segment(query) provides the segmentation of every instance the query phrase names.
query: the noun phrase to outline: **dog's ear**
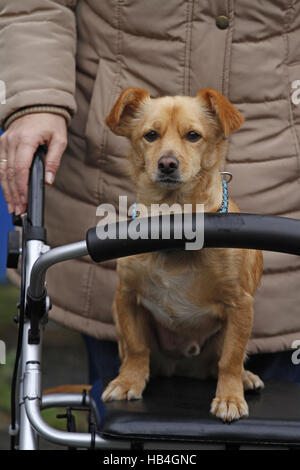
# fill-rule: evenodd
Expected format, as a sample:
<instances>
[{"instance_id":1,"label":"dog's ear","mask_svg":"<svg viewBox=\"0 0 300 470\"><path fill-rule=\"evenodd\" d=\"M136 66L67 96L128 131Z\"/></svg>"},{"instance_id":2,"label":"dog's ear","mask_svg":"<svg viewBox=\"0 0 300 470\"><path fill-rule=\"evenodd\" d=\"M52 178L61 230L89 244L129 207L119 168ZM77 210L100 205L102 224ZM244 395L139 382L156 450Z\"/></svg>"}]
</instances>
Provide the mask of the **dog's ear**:
<instances>
[{"instance_id":1,"label":"dog's ear","mask_svg":"<svg viewBox=\"0 0 300 470\"><path fill-rule=\"evenodd\" d=\"M244 121L244 118L234 105L230 103L228 99L219 92L213 89L203 89L198 92L198 96L201 100L209 109L212 113L218 115L225 137L228 137L232 133L239 129Z\"/></svg>"},{"instance_id":2,"label":"dog's ear","mask_svg":"<svg viewBox=\"0 0 300 470\"><path fill-rule=\"evenodd\" d=\"M115 134L128 137L130 133L130 123L133 118L137 117L138 110L143 102L148 98L150 98L149 92L145 90L137 88L126 88L121 94L106 119L106 123L111 130Z\"/></svg>"}]
</instances>

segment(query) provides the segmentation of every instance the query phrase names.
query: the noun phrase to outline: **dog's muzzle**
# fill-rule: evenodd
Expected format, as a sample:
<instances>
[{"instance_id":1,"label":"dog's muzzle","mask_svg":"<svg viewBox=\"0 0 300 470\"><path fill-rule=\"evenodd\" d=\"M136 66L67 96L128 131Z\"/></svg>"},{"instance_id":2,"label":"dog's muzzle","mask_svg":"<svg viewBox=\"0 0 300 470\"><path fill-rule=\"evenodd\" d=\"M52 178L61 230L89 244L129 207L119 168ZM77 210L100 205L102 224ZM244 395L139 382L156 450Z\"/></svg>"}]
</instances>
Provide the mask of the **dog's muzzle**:
<instances>
[{"instance_id":1,"label":"dog's muzzle","mask_svg":"<svg viewBox=\"0 0 300 470\"><path fill-rule=\"evenodd\" d=\"M179 170L179 162L177 158L173 155L164 155L158 160L157 167L157 173L156 180L160 185L167 186L172 186L181 182Z\"/></svg>"}]
</instances>

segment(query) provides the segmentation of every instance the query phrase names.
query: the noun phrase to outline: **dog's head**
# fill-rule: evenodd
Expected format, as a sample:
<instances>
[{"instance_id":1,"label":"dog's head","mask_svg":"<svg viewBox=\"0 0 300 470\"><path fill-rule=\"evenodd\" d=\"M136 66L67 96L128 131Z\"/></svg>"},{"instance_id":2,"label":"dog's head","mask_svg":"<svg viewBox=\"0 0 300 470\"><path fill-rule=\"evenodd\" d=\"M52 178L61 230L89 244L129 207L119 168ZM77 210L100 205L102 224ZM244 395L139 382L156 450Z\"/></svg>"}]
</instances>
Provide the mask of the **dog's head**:
<instances>
[{"instance_id":1,"label":"dog's head","mask_svg":"<svg viewBox=\"0 0 300 470\"><path fill-rule=\"evenodd\" d=\"M230 134L240 128L243 118L237 109L221 94L217 91L212 89L201 89L195 97L177 96L152 99L147 91L136 88L127 88L121 94L106 120L107 125L115 134L126 137L130 140L132 148L131 159L134 176L137 180L141 175L152 182L169 189L175 189L184 184L195 180L202 170L207 171L219 164L225 140Z\"/></svg>"}]
</instances>

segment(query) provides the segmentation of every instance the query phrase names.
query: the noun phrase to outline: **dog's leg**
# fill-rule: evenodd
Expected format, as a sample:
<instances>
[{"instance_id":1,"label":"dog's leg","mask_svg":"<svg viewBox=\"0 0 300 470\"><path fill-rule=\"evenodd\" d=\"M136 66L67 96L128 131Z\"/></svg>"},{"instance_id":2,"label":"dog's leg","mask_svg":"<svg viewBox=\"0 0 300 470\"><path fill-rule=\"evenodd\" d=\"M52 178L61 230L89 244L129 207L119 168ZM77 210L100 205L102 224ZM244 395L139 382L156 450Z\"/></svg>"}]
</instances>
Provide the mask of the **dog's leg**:
<instances>
[{"instance_id":1,"label":"dog's leg","mask_svg":"<svg viewBox=\"0 0 300 470\"><path fill-rule=\"evenodd\" d=\"M253 319L253 298L249 295L245 293L242 298L238 300L234 306L228 306L226 309L226 322L224 334L224 341L220 360L218 366L218 381L216 395L211 404L211 413L225 421L231 422L232 421L248 415L248 406L244 398L243 381L244 363L246 347L251 331Z\"/></svg>"},{"instance_id":2,"label":"dog's leg","mask_svg":"<svg viewBox=\"0 0 300 470\"><path fill-rule=\"evenodd\" d=\"M115 296L114 310L114 315L119 338L119 344L122 363L118 377L110 382L102 395L102 401L130 399L137 399L141 398L149 376L150 351L147 340L148 318L147 312L142 306L137 304L136 300L128 291L124 294L119 287Z\"/></svg>"}]
</instances>

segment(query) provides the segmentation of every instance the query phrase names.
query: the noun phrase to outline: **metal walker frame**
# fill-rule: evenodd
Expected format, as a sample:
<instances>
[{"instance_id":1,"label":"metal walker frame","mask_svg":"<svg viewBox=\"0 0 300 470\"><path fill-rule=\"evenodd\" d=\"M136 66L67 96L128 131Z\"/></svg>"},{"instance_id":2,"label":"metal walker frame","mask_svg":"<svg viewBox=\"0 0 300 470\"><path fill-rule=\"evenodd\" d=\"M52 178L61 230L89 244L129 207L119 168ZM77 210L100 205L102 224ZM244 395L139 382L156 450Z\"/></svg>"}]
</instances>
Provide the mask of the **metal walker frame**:
<instances>
[{"instance_id":1,"label":"metal walker frame","mask_svg":"<svg viewBox=\"0 0 300 470\"><path fill-rule=\"evenodd\" d=\"M13 447L22 450L34 450L38 448L38 435L56 444L64 446L101 449L130 448L130 441L103 439L99 433L88 433L66 432L55 429L48 425L41 416L41 410L50 407L82 406L82 394L64 394L42 395L41 386L41 369L42 357L41 353L42 335L41 325L45 324L51 300L47 297L45 286L45 276L48 268L60 262L87 255L97 262L134 254L170 248L182 248L185 241L183 234L180 240L174 236L176 229L176 219L171 217L171 240L163 240L161 228L164 222L164 215L154 219L159 228L159 237L154 240L146 237L136 240L98 240L95 227L88 231L86 240L52 249L47 246L43 221L44 189L44 148L38 148L31 170L29 198L27 216L24 222L22 264L23 295L20 299L20 312L23 312L23 320L20 324L20 354L17 358L16 395L17 402L14 421L10 428L10 433L13 438ZM300 221L281 217L250 214L204 214L204 246L221 247L254 248L300 255ZM129 221L117 223L117 229L127 233ZM94 405L90 397L86 395L84 405L93 409ZM196 231L196 218L193 222ZM157 444L153 441L153 449Z\"/></svg>"}]
</instances>

